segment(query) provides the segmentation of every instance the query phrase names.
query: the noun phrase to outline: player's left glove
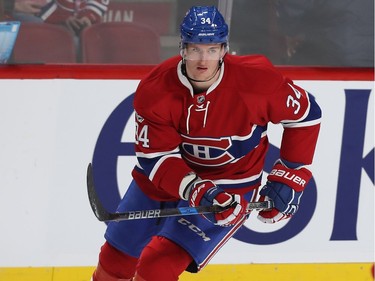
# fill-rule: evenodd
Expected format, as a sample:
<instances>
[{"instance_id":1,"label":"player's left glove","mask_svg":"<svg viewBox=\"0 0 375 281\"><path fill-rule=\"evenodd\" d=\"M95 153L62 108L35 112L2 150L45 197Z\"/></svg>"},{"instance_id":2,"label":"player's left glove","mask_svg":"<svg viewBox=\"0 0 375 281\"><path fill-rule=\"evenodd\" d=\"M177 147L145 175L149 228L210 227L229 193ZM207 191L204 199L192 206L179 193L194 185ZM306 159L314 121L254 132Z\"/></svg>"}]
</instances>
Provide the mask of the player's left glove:
<instances>
[{"instance_id":1,"label":"player's left glove","mask_svg":"<svg viewBox=\"0 0 375 281\"><path fill-rule=\"evenodd\" d=\"M302 194L305 187L311 178L312 176L311 172L305 168L293 169L289 168L279 159L274 166L268 177L268 180L266 184L261 190L259 194L261 194L260 201L267 200L272 200L274 203L274 208L268 211L263 211L259 212L258 217L259 220L265 223L274 223L284 219L288 219L297 212Z\"/></svg>"}]
</instances>

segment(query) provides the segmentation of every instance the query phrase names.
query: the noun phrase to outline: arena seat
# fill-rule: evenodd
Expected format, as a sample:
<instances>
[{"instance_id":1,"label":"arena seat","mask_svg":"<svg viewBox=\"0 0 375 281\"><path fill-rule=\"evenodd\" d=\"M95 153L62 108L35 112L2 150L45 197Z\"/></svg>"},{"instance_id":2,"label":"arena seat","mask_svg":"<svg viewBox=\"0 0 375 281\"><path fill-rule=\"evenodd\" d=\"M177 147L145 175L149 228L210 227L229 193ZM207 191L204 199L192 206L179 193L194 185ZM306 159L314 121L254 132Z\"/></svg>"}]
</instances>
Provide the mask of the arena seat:
<instances>
[{"instance_id":1,"label":"arena seat","mask_svg":"<svg viewBox=\"0 0 375 281\"><path fill-rule=\"evenodd\" d=\"M12 59L12 63L18 64L27 63L34 63L38 64L51 63L55 64L62 63L76 63L76 49L73 34L67 29L62 26L44 23L34 23L22 22L20 28L16 42L13 50Z\"/></svg>"},{"instance_id":2,"label":"arena seat","mask_svg":"<svg viewBox=\"0 0 375 281\"><path fill-rule=\"evenodd\" d=\"M87 28L82 32L80 37L81 51L81 63L112 64L156 64L160 62L160 39L158 34L148 27L132 23L116 22L108 22L93 25Z\"/></svg>"}]
</instances>

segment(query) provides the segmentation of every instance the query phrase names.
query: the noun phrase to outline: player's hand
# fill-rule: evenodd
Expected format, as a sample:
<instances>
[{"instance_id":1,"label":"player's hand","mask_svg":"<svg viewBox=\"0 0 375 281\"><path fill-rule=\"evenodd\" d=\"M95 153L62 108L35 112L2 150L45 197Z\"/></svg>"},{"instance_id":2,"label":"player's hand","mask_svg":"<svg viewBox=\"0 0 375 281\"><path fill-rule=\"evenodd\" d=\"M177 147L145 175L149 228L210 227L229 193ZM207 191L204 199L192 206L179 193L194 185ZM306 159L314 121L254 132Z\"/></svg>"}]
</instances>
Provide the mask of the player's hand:
<instances>
[{"instance_id":1,"label":"player's hand","mask_svg":"<svg viewBox=\"0 0 375 281\"><path fill-rule=\"evenodd\" d=\"M262 188L259 194L261 194L260 201L267 200L272 200L274 203L274 209L259 212L258 217L259 220L265 223L274 223L284 219L288 219L296 213L299 207L301 197L303 194L303 190L312 176L311 172L307 168L291 169L283 165L281 161L278 161L269 175L267 184Z\"/></svg>"},{"instance_id":2,"label":"player's hand","mask_svg":"<svg viewBox=\"0 0 375 281\"><path fill-rule=\"evenodd\" d=\"M260 211L258 215L259 220L265 223L274 223L284 219L288 219L298 211L300 199L303 193L304 192L297 192L285 184L274 182L269 182L260 190L260 201L271 200L274 202L274 207L270 210L264 211Z\"/></svg>"},{"instance_id":3,"label":"player's hand","mask_svg":"<svg viewBox=\"0 0 375 281\"><path fill-rule=\"evenodd\" d=\"M198 206L207 206L218 205L222 207L228 207L227 209L219 213L214 213L204 214L203 216L207 219L212 222L216 225L223 226L230 226L234 225L243 219L243 218L247 213L246 209L247 203L245 199L241 196L237 194L229 194L209 180L204 180L195 182L190 192L189 199L189 205L193 207Z\"/></svg>"}]
</instances>

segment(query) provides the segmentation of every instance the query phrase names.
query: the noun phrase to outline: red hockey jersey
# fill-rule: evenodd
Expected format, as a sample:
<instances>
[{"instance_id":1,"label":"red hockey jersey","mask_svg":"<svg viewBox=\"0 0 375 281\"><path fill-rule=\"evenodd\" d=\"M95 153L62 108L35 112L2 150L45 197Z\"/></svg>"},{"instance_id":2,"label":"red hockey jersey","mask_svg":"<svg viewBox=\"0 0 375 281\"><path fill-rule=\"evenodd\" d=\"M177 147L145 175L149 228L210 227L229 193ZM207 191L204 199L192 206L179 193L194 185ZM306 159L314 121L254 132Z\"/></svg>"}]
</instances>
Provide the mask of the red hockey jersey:
<instances>
[{"instance_id":1,"label":"red hockey jersey","mask_svg":"<svg viewBox=\"0 0 375 281\"><path fill-rule=\"evenodd\" d=\"M71 16L77 16L78 18L87 17L90 19L91 23L96 23L100 22L104 14L108 8L109 0L55 0L43 7L40 17L47 23L58 24L64 23L67 18Z\"/></svg>"},{"instance_id":2,"label":"red hockey jersey","mask_svg":"<svg viewBox=\"0 0 375 281\"><path fill-rule=\"evenodd\" d=\"M194 94L192 87L181 71L181 57L171 58L157 67L140 83L136 91L134 102L136 114L136 154L138 162L132 174L141 189L152 198L160 200L180 200L179 187L183 178L189 173L194 172L202 178L212 180L229 192L243 193L259 186L268 145L267 126L269 122L282 124L284 129L280 151L280 157L285 160L303 165L311 164L313 157L320 126L321 111L313 96L280 74L264 56L235 56L227 54L221 67L219 79L205 92Z\"/></svg>"}]
</instances>

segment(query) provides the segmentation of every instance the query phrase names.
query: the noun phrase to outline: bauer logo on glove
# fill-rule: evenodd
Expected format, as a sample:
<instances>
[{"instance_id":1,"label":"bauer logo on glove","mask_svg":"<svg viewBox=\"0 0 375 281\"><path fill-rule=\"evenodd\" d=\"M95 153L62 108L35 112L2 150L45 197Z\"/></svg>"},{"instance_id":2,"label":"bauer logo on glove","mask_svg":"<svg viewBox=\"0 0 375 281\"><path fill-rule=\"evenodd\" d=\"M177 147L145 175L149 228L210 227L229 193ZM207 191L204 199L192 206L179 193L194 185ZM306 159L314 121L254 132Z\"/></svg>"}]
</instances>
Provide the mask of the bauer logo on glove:
<instances>
[{"instance_id":1,"label":"bauer logo on glove","mask_svg":"<svg viewBox=\"0 0 375 281\"><path fill-rule=\"evenodd\" d=\"M275 180L277 180L277 177L282 179L283 178L288 181L290 181L304 188L306 184L306 181L294 173L287 171L284 169L272 169L272 170L269 175L270 177L274 176Z\"/></svg>"},{"instance_id":2,"label":"bauer logo on glove","mask_svg":"<svg viewBox=\"0 0 375 281\"><path fill-rule=\"evenodd\" d=\"M284 219L288 219L297 212L303 191L312 176L311 172L307 169L302 167L294 169L289 168L279 159L275 164L270 174L269 173L267 184L260 190L260 201L271 200L274 202L274 208L268 211L263 211L259 212L258 219L263 222L268 223L274 223Z\"/></svg>"}]
</instances>

